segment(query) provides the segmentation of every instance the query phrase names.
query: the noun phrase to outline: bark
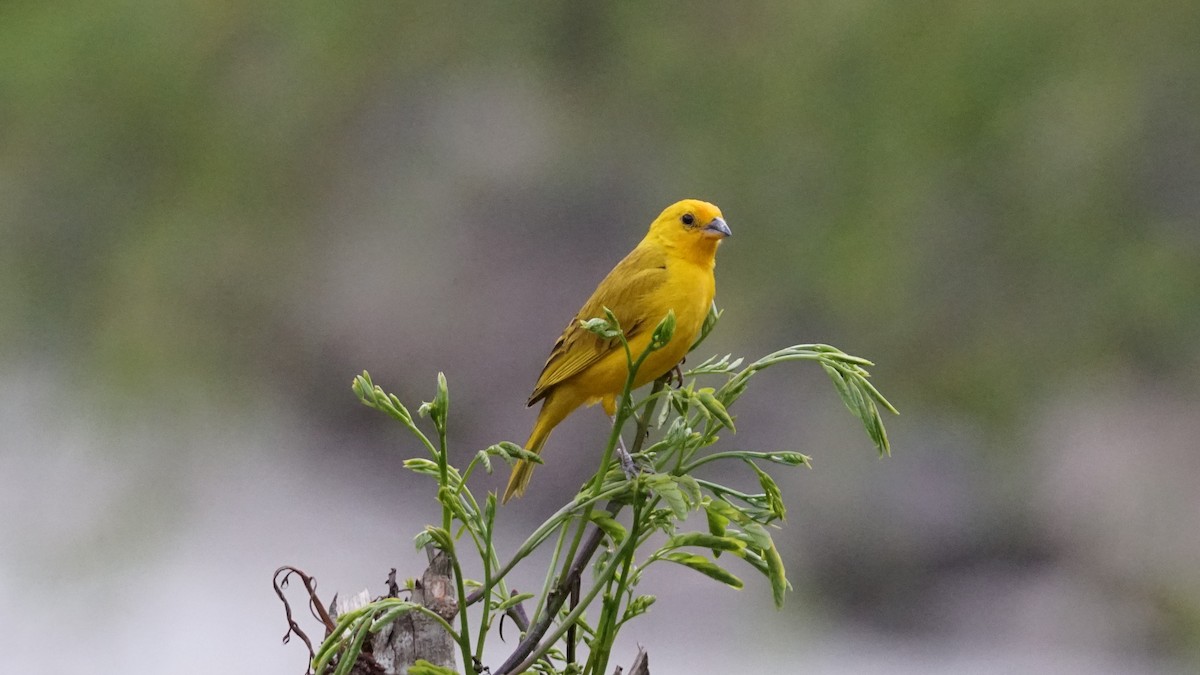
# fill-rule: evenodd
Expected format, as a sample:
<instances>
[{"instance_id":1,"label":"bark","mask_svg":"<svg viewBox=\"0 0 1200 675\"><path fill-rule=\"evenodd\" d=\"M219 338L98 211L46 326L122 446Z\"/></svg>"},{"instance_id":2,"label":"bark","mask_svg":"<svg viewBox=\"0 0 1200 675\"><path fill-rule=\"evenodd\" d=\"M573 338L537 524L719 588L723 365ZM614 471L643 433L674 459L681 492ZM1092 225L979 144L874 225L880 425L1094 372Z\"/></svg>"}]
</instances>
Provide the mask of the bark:
<instances>
[{"instance_id":1,"label":"bark","mask_svg":"<svg viewBox=\"0 0 1200 675\"><path fill-rule=\"evenodd\" d=\"M369 654L365 648L351 672L355 675L406 675L409 667L419 659L441 666L457 669L456 658L458 647L443 627L433 618L418 612L409 612L371 637ZM430 564L412 593L412 600L429 608L448 621L453 621L456 617L457 603L453 595L454 588L450 561L442 552L429 548Z\"/></svg>"},{"instance_id":2,"label":"bark","mask_svg":"<svg viewBox=\"0 0 1200 675\"><path fill-rule=\"evenodd\" d=\"M628 675L649 675L648 654L643 648L639 647L638 652L630 669ZM619 666L614 670L614 675L623 675L625 671Z\"/></svg>"}]
</instances>

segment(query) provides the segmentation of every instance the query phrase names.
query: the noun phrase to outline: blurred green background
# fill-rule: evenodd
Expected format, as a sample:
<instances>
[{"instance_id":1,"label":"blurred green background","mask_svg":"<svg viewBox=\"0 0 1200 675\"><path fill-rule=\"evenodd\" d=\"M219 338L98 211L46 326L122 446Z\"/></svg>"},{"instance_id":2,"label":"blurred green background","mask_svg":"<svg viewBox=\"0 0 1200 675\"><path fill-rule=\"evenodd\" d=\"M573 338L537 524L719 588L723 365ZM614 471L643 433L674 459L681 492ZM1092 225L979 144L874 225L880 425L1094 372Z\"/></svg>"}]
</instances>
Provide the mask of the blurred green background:
<instances>
[{"instance_id":1,"label":"blurred green background","mask_svg":"<svg viewBox=\"0 0 1200 675\"><path fill-rule=\"evenodd\" d=\"M456 453L525 437L534 415L522 404L560 328L663 206L687 196L719 203L735 233L718 259L718 302L727 313L704 351L757 356L788 344L823 341L877 361L875 381L904 414L889 421L896 456L880 462L818 369L784 368L763 375L739 405L737 447L797 449L815 457L815 470L786 475L790 519L779 536L797 593L775 614L764 581L738 594L701 579L649 577L662 601L637 629L658 674L726 669L752 652L761 666L817 672L1188 672L1200 664L1200 12L1200 2L1041 2L633 3L161 3L103 0L0 4L0 500L0 623L14 672L299 672L303 647L277 645L286 624L268 581L275 566L294 563L319 577L324 592L380 591L387 567L417 575L422 563L409 540L432 515L429 484L399 468L419 448L353 399L348 383L363 368L410 404L430 396L436 371L449 375ZM531 497L504 511L511 538L548 513L593 466L583 446L603 435L604 416L588 410L556 431Z\"/></svg>"}]
</instances>

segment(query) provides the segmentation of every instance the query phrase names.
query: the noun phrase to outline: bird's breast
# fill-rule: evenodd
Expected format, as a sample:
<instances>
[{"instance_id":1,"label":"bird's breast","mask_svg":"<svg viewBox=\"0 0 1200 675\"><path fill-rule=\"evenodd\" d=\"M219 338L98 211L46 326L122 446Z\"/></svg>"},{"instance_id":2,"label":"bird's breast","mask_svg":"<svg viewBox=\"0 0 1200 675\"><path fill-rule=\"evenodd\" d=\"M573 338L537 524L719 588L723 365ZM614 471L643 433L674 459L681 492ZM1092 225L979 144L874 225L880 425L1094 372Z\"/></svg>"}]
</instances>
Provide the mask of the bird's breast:
<instances>
[{"instance_id":1,"label":"bird's breast","mask_svg":"<svg viewBox=\"0 0 1200 675\"><path fill-rule=\"evenodd\" d=\"M639 371L636 380L638 386L650 382L674 367L685 355L698 336L711 306L715 291L715 286L712 271L685 261L668 263L668 280L656 293L655 301L650 303L653 308L648 318L654 326L670 311L674 312L676 320L675 332L668 345L650 355ZM649 343L651 330L646 333L645 344Z\"/></svg>"}]
</instances>

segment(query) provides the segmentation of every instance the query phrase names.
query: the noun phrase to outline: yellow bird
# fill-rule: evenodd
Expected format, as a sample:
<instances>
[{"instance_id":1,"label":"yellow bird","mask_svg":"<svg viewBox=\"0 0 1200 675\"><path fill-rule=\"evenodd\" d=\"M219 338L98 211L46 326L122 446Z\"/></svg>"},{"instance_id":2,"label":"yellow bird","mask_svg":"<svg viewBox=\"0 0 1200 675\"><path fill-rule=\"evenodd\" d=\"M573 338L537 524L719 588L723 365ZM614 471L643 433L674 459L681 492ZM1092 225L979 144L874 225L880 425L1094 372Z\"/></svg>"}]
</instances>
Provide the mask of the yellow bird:
<instances>
[{"instance_id":1,"label":"yellow bird","mask_svg":"<svg viewBox=\"0 0 1200 675\"><path fill-rule=\"evenodd\" d=\"M626 355L619 341L603 339L581 327L579 322L604 315L605 306L615 314L635 358L644 352L658 323L672 310L677 322L672 339L665 347L650 354L638 371L633 385L642 386L669 371L681 361L698 336L714 299L715 289L715 255L721 240L732 234L717 205L690 199L670 205L652 222L644 239L605 277L556 342L527 403L531 406L541 400L543 404L525 448L539 455L552 430L577 407L601 402L607 415L613 415L628 375ZM502 501L524 494L535 464L521 459L513 469Z\"/></svg>"}]
</instances>

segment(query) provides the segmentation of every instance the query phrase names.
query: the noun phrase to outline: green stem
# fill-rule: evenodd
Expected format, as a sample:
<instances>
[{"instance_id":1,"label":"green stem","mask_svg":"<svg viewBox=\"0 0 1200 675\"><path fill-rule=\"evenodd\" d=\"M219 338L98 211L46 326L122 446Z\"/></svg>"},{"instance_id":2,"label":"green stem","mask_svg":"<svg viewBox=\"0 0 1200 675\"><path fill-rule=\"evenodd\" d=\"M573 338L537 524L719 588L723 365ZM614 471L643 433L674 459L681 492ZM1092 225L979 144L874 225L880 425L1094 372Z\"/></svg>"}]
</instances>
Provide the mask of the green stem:
<instances>
[{"instance_id":1,"label":"green stem","mask_svg":"<svg viewBox=\"0 0 1200 675\"><path fill-rule=\"evenodd\" d=\"M463 473L461 478L461 482L459 486L459 490L460 492L464 490L470 476L479 462L481 461L477 454L471 461L466 469Z\"/></svg>"},{"instance_id":2,"label":"green stem","mask_svg":"<svg viewBox=\"0 0 1200 675\"><path fill-rule=\"evenodd\" d=\"M470 629L467 611L468 604L460 601L459 606L460 627L458 643L460 647L463 660L464 673L473 671L472 651L470 641ZM451 543L452 550L444 552L450 557L455 577L457 598L466 598L464 579L459 561Z\"/></svg>"},{"instance_id":3,"label":"green stem","mask_svg":"<svg viewBox=\"0 0 1200 675\"><path fill-rule=\"evenodd\" d=\"M448 474L448 456L446 440L446 433L443 425L438 425L438 431L440 452L438 454L438 458L440 478L440 486L449 487ZM443 528L448 532L452 532L452 516L450 508L447 504L443 503Z\"/></svg>"},{"instance_id":4,"label":"green stem","mask_svg":"<svg viewBox=\"0 0 1200 675\"><path fill-rule=\"evenodd\" d=\"M613 497L627 491L627 486L621 485L606 490L594 498L588 498L582 501L574 501L563 507L540 525L534 533L529 535L510 560L493 574L493 585L501 582L512 569L522 560L532 553L551 532L569 518L573 513L582 508ZM485 587L471 594L468 599L468 605L476 602L492 588Z\"/></svg>"},{"instance_id":5,"label":"green stem","mask_svg":"<svg viewBox=\"0 0 1200 675\"><path fill-rule=\"evenodd\" d=\"M479 627L479 632L476 644L475 661L481 661L484 647L489 628L491 604L490 599L485 595ZM492 539L493 533L492 523L488 522L485 537L486 551L481 551L485 588L490 588L492 584L491 576L492 562L494 555ZM460 593L459 598L461 598L460 605L464 615L467 604L465 596Z\"/></svg>"},{"instance_id":6,"label":"green stem","mask_svg":"<svg viewBox=\"0 0 1200 675\"><path fill-rule=\"evenodd\" d=\"M705 464L722 459L731 459L753 458L770 460L777 453L763 452L739 451L727 451L707 455L681 468L678 473L686 474L690 474L697 468Z\"/></svg>"},{"instance_id":7,"label":"green stem","mask_svg":"<svg viewBox=\"0 0 1200 675\"><path fill-rule=\"evenodd\" d=\"M450 623L431 609L422 605L414 605L411 610L424 614L436 620L457 643L460 638L459 633L454 630ZM387 605L381 605L380 609L386 608ZM398 600L391 598L380 602L385 602L388 600Z\"/></svg>"},{"instance_id":8,"label":"green stem","mask_svg":"<svg viewBox=\"0 0 1200 675\"><path fill-rule=\"evenodd\" d=\"M628 344L623 335L620 338L625 350L628 368L628 372L610 434L599 469L593 479L591 488L593 500L599 495L611 459L620 438L620 432L632 411L630 407L631 394L637 372L652 351L650 344L634 362ZM589 522L593 504L589 503L578 526L559 578L565 578L567 570L574 559Z\"/></svg>"},{"instance_id":9,"label":"green stem","mask_svg":"<svg viewBox=\"0 0 1200 675\"><path fill-rule=\"evenodd\" d=\"M396 598L387 598L368 605L340 617L338 626L321 645L314 656L313 665L316 672L322 672L327 664L339 647L346 648L357 633L357 629L351 630L351 626L361 621L369 623L376 622L375 615L397 606L408 606L409 611L415 611L429 616L442 626L457 644L460 636L445 619L432 610L424 606Z\"/></svg>"},{"instance_id":10,"label":"green stem","mask_svg":"<svg viewBox=\"0 0 1200 675\"><path fill-rule=\"evenodd\" d=\"M536 624L542 610L544 603L554 579L554 572L558 565L559 560L569 527L569 522L563 522L560 529L560 533L552 555L538 600L533 612L530 616L530 625Z\"/></svg>"},{"instance_id":11,"label":"green stem","mask_svg":"<svg viewBox=\"0 0 1200 675\"><path fill-rule=\"evenodd\" d=\"M615 640L617 616L622 604L622 599L626 596L629 572L637 546L628 547L628 552L613 564L620 564L621 572L619 578L616 582L616 589L611 594L612 602L606 604L597 627L597 638L595 642L600 646L589 654L588 664L593 664L593 656L595 657L593 669L585 668L583 673L605 673L610 656L612 645ZM635 541L640 539L639 525L641 521L642 506L638 495L635 490L633 519L627 536Z\"/></svg>"},{"instance_id":12,"label":"green stem","mask_svg":"<svg viewBox=\"0 0 1200 675\"><path fill-rule=\"evenodd\" d=\"M537 648L550 626L552 615L557 613L565 600L567 589L574 576L581 575L583 567L595 552L602 538L601 530L597 527L568 573L559 580L557 586L547 594L543 594L546 604L545 612L537 622L532 622L525 636L509 658L495 671L496 675L506 675L513 672ZM649 415L644 415L639 421L631 452L635 454L639 452L644 442L650 418L654 414L652 409ZM607 507L611 516L616 516L624 505L611 501ZM666 375L655 381L652 392L656 392L665 386ZM610 494L618 494L626 491L628 484L602 493L600 497ZM656 497L652 504L658 502ZM643 543L648 535L642 538ZM587 607L582 604L578 607Z\"/></svg>"},{"instance_id":13,"label":"green stem","mask_svg":"<svg viewBox=\"0 0 1200 675\"><path fill-rule=\"evenodd\" d=\"M706 488L716 496L729 495L747 503L752 503L751 499L752 495L715 483L701 479L696 479L697 484L702 488Z\"/></svg>"},{"instance_id":14,"label":"green stem","mask_svg":"<svg viewBox=\"0 0 1200 675\"><path fill-rule=\"evenodd\" d=\"M552 647L581 616L600 591L614 574L618 566L615 562L604 569L586 596L584 596L571 612L566 615L555 630L536 647L520 664L506 672L521 673L526 671ZM629 537L619 550L619 556L623 554L636 543L637 538Z\"/></svg>"}]
</instances>

